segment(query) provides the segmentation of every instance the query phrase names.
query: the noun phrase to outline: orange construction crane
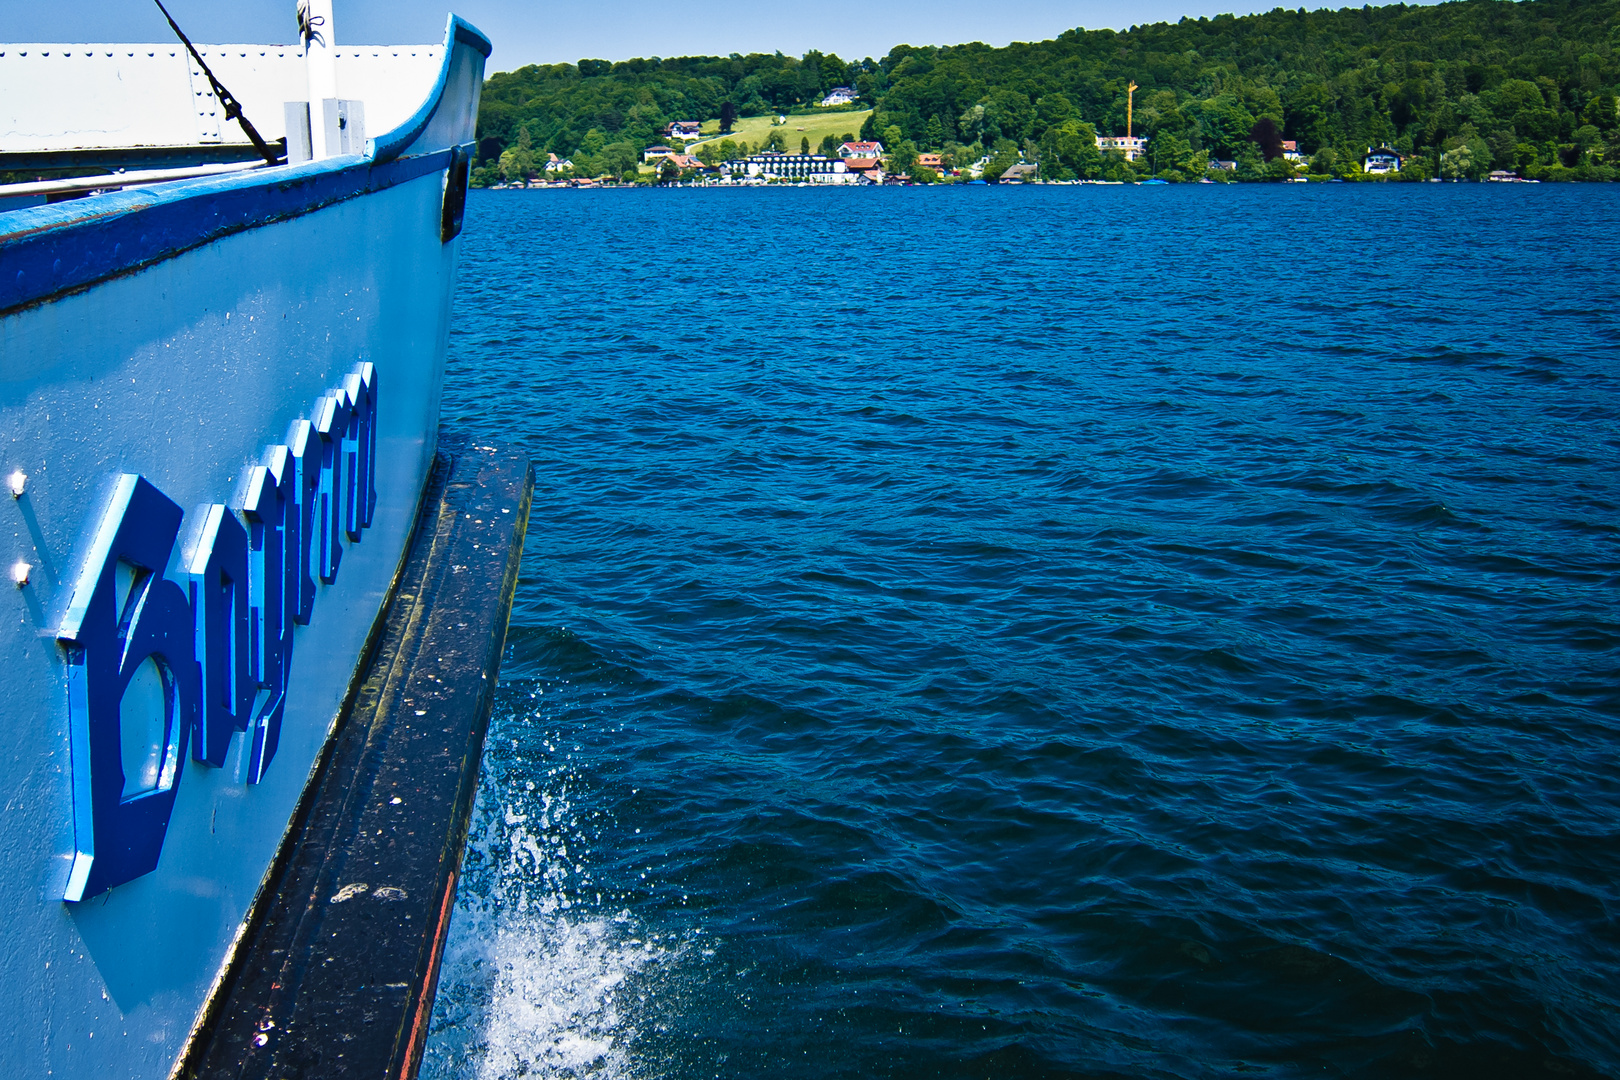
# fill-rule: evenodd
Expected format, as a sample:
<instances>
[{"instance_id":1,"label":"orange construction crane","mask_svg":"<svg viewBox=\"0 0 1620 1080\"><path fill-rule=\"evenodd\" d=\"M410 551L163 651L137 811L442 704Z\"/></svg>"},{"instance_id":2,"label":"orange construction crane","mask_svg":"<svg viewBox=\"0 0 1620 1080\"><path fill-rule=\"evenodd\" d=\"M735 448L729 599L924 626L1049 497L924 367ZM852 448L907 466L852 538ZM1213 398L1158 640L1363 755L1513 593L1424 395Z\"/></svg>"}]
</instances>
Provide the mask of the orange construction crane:
<instances>
[{"instance_id":1,"label":"orange construction crane","mask_svg":"<svg viewBox=\"0 0 1620 1080\"><path fill-rule=\"evenodd\" d=\"M1139 86L1132 81L1128 83L1127 91L1128 95L1127 106L1127 137L1132 136L1133 102L1133 98L1134 92Z\"/></svg>"}]
</instances>

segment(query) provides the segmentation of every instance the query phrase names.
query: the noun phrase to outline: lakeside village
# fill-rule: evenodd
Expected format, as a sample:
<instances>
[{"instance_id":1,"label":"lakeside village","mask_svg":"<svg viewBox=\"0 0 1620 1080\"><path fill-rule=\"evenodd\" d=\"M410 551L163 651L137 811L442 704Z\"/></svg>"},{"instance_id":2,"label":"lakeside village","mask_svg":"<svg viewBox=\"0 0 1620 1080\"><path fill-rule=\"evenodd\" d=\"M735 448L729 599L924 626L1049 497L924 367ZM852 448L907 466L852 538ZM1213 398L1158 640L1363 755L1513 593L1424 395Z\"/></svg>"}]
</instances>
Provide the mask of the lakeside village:
<instances>
[{"instance_id":1,"label":"lakeside village","mask_svg":"<svg viewBox=\"0 0 1620 1080\"><path fill-rule=\"evenodd\" d=\"M585 168L555 153L536 154L526 128L520 129L518 143L472 173L472 186L505 189L623 186L902 185L943 183L1028 184L1218 183L1239 181L1304 182L1447 180L1482 179L1495 182L1538 182L1501 169L1480 177L1467 149L1413 159L1388 146L1368 147L1359 160L1341 161L1329 149L1307 156L1268 119L1257 122L1240 152L1227 160L1180 145L1165 148L1166 162L1149 138L1132 134L1132 104L1128 96L1125 135L1099 135L1091 123L1071 122L1059 145L1050 147L1028 140L1021 146L1004 139L989 146L944 146L932 151L919 148L896 127L887 128L881 140L855 137L871 110L844 112L852 129L840 135L824 134L814 149L808 131L825 128L855 99L855 91L840 86L824 97L815 113L800 117L781 114L739 121L745 129L769 123L758 143L730 136L738 120L728 115L707 135L700 120L671 121L662 132L662 142L638 148L625 142L584 147ZM1058 168L1042 169L1043 159L1062 162ZM1085 175L1077 177L1069 164L1080 164ZM798 153L789 149L797 135Z\"/></svg>"}]
</instances>

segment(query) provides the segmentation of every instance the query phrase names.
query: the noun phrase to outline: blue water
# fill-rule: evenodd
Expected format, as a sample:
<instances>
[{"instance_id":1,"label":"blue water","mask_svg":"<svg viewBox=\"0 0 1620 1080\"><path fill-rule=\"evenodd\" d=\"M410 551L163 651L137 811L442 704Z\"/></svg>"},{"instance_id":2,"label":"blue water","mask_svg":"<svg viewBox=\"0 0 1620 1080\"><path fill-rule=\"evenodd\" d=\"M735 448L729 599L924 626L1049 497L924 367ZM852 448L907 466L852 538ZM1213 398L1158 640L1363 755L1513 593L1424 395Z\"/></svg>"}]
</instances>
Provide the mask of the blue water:
<instances>
[{"instance_id":1,"label":"blue water","mask_svg":"<svg viewBox=\"0 0 1620 1080\"><path fill-rule=\"evenodd\" d=\"M469 204L444 411L446 431L521 445L534 457L538 489L426 1074L432 1077L1573 1077L1620 1074L1620 238L1620 193L1607 185L1245 186L474 193Z\"/></svg>"}]
</instances>

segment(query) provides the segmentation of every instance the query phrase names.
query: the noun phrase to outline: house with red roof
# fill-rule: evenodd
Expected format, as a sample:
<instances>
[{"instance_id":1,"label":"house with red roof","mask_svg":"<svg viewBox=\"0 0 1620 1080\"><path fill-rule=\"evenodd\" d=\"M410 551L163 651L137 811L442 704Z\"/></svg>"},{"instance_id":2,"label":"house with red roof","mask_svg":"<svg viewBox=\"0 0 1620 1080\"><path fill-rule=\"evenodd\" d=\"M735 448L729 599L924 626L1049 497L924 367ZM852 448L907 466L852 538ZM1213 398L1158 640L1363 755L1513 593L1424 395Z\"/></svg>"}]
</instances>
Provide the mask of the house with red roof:
<instances>
[{"instance_id":1,"label":"house with red roof","mask_svg":"<svg viewBox=\"0 0 1620 1080\"><path fill-rule=\"evenodd\" d=\"M844 142L838 149L838 156L847 160L855 159L880 158L884 152L884 148L881 142L875 141Z\"/></svg>"},{"instance_id":2,"label":"house with red roof","mask_svg":"<svg viewBox=\"0 0 1620 1080\"><path fill-rule=\"evenodd\" d=\"M843 160L848 171L870 182L881 183L884 175L880 158L874 156L869 157L850 157Z\"/></svg>"}]
</instances>

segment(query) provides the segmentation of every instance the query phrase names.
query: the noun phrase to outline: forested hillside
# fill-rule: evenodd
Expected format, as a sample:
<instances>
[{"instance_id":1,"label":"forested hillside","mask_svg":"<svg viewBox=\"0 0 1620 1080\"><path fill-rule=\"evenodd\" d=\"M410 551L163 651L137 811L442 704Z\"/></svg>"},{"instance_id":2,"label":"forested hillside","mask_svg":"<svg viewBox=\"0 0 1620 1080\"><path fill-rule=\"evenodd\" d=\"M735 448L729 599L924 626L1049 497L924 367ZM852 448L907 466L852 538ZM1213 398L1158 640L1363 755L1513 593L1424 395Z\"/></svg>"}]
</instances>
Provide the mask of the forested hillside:
<instances>
[{"instance_id":1,"label":"forested hillside","mask_svg":"<svg viewBox=\"0 0 1620 1080\"><path fill-rule=\"evenodd\" d=\"M1613 179L1620 156L1620 0L1463 0L1431 6L1393 6L1184 20L1115 31L1068 30L1053 40L994 48L981 44L929 47L898 46L880 60L850 63L829 55L656 59L528 67L489 78L480 115L480 157L492 161L526 129L535 152L566 155L645 146L670 119L711 119L728 100L743 114L805 107L834 85L854 85L875 111L864 134L962 154L998 150L1040 160L1046 175L1095 175L1110 166L1090 145L1089 132L1124 134L1127 83L1135 80L1135 133L1151 137L1149 167L1191 177L1211 157L1238 159L1252 176L1276 153L1275 138L1295 139L1319 172L1352 169L1366 147L1386 144L1439 166L1444 151L1450 175L1476 175L1495 167L1550 178Z\"/></svg>"},{"instance_id":2,"label":"forested hillside","mask_svg":"<svg viewBox=\"0 0 1620 1080\"><path fill-rule=\"evenodd\" d=\"M863 92L876 91L881 66L875 61L853 66L835 57L812 52L799 59L781 55L634 59L625 61L582 60L577 64L535 65L491 76L485 83L479 115L480 157L491 158L517 141L520 126L528 129L535 151L574 155L594 132L593 143L627 140L638 150L657 138L661 130L672 120L703 120L719 117L722 104L732 102L739 116L759 115L816 101L834 86L863 84Z\"/></svg>"}]
</instances>

